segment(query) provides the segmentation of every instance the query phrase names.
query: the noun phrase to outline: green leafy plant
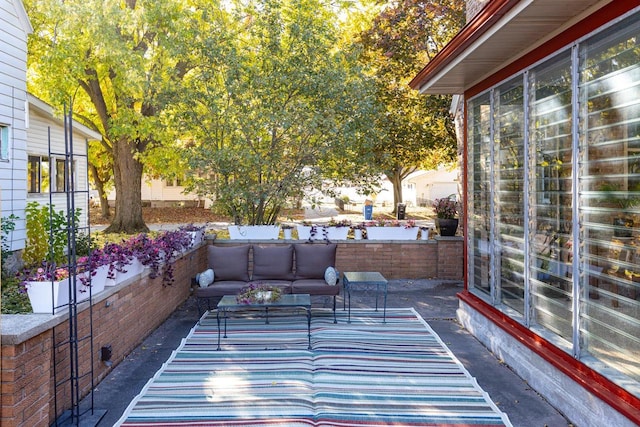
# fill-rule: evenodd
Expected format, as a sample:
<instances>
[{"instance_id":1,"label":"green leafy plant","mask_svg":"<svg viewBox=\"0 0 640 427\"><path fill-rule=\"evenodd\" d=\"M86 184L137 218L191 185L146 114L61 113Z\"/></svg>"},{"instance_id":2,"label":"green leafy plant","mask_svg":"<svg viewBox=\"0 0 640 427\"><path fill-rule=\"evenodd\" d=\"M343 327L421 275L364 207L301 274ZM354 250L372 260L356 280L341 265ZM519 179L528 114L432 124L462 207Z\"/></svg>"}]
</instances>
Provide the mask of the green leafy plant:
<instances>
[{"instance_id":1,"label":"green leafy plant","mask_svg":"<svg viewBox=\"0 0 640 427\"><path fill-rule=\"evenodd\" d=\"M1 260L3 268L3 275L4 273L4 267L6 264L7 257L11 254L11 247L9 243L9 234L15 230L15 221L19 219L19 217L13 214L12 214L7 217L2 217L1 222Z\"/></svg>"},{"instance_id":2,"label":"green leafy plant","mask_svg":"<svg viewBox=\"0 0 640 427\"><path fill-rule=\"evenodd\" d=\"M64 263L65 259L65 249L68 243L68 219L62 211L55 211L48 205L41 205L36 202L31 202L27 204L25 211L26 215L26 230L27 238L23 255L23 259L26 265L36 265L44 260L48 260L60 264ZM77 209L74 214L75 224L79 223L79 219L81 210Z\"/></svg>"}]
</instances>

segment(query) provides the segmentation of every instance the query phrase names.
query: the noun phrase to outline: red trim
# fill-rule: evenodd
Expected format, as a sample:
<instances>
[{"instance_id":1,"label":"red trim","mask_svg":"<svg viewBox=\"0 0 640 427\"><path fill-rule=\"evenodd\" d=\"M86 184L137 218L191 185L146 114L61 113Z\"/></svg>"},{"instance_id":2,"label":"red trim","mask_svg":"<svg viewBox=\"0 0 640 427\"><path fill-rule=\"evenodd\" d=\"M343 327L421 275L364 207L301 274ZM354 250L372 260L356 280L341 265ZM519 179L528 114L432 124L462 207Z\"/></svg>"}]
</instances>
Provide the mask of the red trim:
<instances>
[{"instance_id":1,"label":"red trim","mask_svg":"<svg viewBox=\"0 0 640 427\"><path fill-rule=\"evenodd\" d=\"M514 6L520 2L520 0L492 0L468 23L461 30L410 82L409 86L414 89L419 90L424 81L429 75L433 75L441 70L445 67L455 58L485 33Z\"/></svg>"},{"instance_id":2,"label":"red trim","mask_svg":"<svg viewBox=\"0 0 640 427\"><path fill-rule=\"evenodd\" d=\"M465 290L457 296L472 308L513 337L523 345L533 351L582 387L609 405L614 409L640 426L640 399L585 365L557 347L539 336L469 292Z\"/></svg>"},{"instance_id":3,"label":"red trim","mask_svg":"<svg viewBox=\"0 0 640 427\"><path fill-rule=\"evenodd\" d=\"M602 26L618 18L636 7L640 6L640 0L632 1L616 1L608 4L579 23L568 29L540 47L513 62L475 86L468 88L465 92L466 99L486 90L504 80L518 73L523 69L540 60L552 54L570 46L574 41L581 38Z\"/></svg>"}]
</instances>

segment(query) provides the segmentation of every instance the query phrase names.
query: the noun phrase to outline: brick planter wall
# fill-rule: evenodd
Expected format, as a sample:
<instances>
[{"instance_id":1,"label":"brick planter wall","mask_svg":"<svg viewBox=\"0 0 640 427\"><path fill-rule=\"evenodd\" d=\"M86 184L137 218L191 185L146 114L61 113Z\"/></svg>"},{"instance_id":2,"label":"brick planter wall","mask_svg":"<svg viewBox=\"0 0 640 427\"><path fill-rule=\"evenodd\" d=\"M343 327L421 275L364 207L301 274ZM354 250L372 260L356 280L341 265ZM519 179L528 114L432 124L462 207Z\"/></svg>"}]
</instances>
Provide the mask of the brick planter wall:
<instances>
[{"instance_id":1,"label":"brick planter wall","mask_svg":"<svg viewBox=\"0 0 640 427\"><path fill-rule=\"evenodd\" d=\"M55 413L54 398L53 361L54 351L57 367L58 382L69 376L69 349L67 345L54 349L52 338L59 344L69 339L68 314L62 313L57 315L3 315L2 342L0 357L0 385L2 410L0 416L0 423L3 427L22 426L28 427L49 426L66 410L71 407L70 386L66 383L58 388L58 414ZM174 270L175 284L163 287L162 278L150 279L146 273L130 283L107 289L95 296L93 301L94 383L98 384L104 377L189 297L191 278L206 267L206 250L204 245L176 261ZM79 343L80 374L90 372L90 340L84 340ZM88 304L80 304L78 330L78 337L89 336L90 328ZM33 327L23 332L9 331L7 323L23 322L21 318L33 321ZM112 345L112 367L108 367L100 361L100 348L106 345ZM87 395L91 387L91 380L88 376L80 381L81 397Z\"/></svg>"},{"instance_id":2,"label":"brick planter wall","mask_svg":"<svg viewBox=\"0 0 640 427\"><path fill-rule=\"evenodd\" d=\"M62 412L71 407L68 384L58 388L58 414L54 408L53 354L55 350L59 380L68 376L69 353L67 345L54 350L52 339L59 343L68 339L68 315L62 313L57 315L2 315L2 344L0 356L0 392L1 404L0 425L8 427L20 426L35 427L51 425ZM129 283L105 290L93 298L94 383L98 384L104 377L190 296L191 277L207 268L207 246L203 245L175 262L175 283L171 286L163 286L161 278L151 279L145 274ZM455 237L425 241L339 241L337 252L337 268L341 271L380 271L387 279L420 279L429 278L463 280L463 238ZM84 302L79 313L79 336L89 335L88 304ZM89 341L80 343L81 374L90 370ZM213 245L234 245L251 243L265 245L290 244L282 240L254 242L222 240L214 241ZM113 367L108 367L100 361L100 347L111 344ZM90 392L90 377L81 381L82 397Z\"/></svg>"}]
</instances>

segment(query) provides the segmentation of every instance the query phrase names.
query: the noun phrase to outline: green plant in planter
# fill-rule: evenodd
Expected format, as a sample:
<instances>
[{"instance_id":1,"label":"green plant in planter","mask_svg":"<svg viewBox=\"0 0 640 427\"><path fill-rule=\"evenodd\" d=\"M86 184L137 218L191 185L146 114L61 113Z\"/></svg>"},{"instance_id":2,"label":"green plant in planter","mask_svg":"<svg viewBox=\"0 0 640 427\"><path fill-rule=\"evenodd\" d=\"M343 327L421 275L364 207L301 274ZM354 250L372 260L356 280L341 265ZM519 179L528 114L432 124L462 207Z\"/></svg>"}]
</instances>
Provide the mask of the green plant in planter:
<instances>
[{"instance_id":1,"label":"green plant in planter","mask_svg":"<svg viewBox=\"0 0 640 427\"><path fill-rule=\"evenodd\" d=\"M25 211L26 215L26 229L27 239L25 245L25 249L22 256L26 265L35 265L45 260L49 260L61 264L65 262L65 249L67 246L67 229L68 219L61 210L57 212L51 209L49 205L41 205L36 202L31 202L27 204ZM76 209L74 214L75 224L79 223L81 209Z\"/></svg>"}]
</instances>

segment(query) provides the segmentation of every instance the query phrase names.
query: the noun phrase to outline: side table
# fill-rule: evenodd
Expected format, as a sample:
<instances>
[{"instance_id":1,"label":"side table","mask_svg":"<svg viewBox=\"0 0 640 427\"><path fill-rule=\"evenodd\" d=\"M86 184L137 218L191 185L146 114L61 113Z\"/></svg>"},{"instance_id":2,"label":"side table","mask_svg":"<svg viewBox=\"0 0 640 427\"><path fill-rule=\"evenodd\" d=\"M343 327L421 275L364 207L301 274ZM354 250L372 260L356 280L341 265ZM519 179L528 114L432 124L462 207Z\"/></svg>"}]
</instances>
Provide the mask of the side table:
<instances>
[{"instance_id":1,"label":"side table","mask_svg":"<svg viewBox=\"0 0 640 427\"><path fill-rule=\"evenodd\" d=\"M383 304L383 323L386 323L387 282L380 272L345 272L343 276L343 286L347 297L348 305L348 323L350 323L351 301L351 289L358 288L364 290L373 290L375 287L376 295L376 303L375 310L378 311L378 297L382 289L384 301Z\"/></svg>"}]
</instances>

